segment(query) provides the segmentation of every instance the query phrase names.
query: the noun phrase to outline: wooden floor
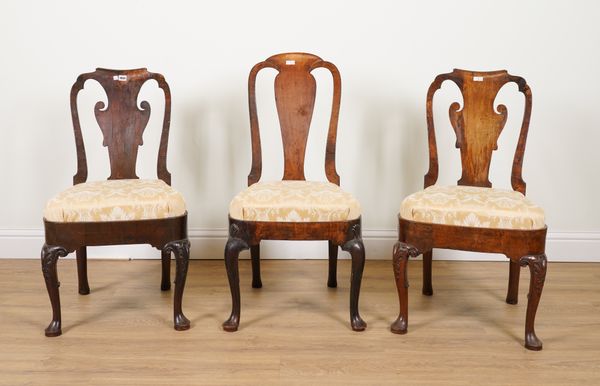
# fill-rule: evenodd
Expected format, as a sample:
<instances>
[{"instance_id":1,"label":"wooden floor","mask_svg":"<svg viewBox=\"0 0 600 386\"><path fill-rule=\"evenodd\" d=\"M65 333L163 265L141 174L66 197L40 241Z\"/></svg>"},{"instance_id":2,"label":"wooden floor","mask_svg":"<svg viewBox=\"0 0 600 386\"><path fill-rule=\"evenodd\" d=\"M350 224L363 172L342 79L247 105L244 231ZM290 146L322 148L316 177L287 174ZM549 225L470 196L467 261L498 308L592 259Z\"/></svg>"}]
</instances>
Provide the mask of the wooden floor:
<instances>
[{"instance_id":1,"label":"wooden floor","mask_svg":"<svg viewBox=\"0 0 600 386\"><path fill-rule=\"evenodd\" d=\"M326 288L326 260L263 261L263 289L251 289L249 260L241 261L242 309L240 330L234 334L222 331L220 325L230 312L230 298L223 261L191 261L183 307L193 326L189 331L177 332L172 329L172 292L160 292L160 261L89 261L89 274L92 293L88 296L77 295L75 260L59 261L63 317L63 336L47 339L42 331L50 319L50 307L38 260L0 260L0 385L49 385L250 384L322 384L523 385L600 384L600 264L579 264L551 263L537 318L537 334L544 342L544 351L534 353L523 348L524 322L529 273L523 268L519 304L514 306L504 303L509 263L434 261L434 297L421 296L420 261L409 262L410 297L409 332L403 336L391 334L388 327L397 315L397 300L390 261L369 261L366 265L360 301L361 314L369 325L364 333L351 332L348 320L349 261L340 261L337 290Z\"/></svg>"}]
</instances>

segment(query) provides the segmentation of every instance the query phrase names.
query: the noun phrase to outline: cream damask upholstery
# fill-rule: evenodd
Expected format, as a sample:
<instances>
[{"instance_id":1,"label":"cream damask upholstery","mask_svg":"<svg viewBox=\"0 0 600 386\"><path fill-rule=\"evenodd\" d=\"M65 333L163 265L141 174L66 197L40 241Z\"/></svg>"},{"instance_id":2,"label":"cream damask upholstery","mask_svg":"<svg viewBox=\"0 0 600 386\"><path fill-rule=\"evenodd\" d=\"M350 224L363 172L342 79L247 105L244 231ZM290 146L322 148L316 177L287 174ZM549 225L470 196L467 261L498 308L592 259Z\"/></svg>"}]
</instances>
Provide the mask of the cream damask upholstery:
<instances>
[{"instance_id":1,"label":"cream damask upholstery","mask_svg":"<svg viewBox=\"0 0 600 386\"><path fill-rule=\"evenodd\" d=\"M157 219L180 216L186 213L186 205L181 194L161 180L126 179L118 180L94 181L78 184L67 189L48 201L44 213L44 217L47 221L56 222L95 222Z\"/></svg>"},{"instance_id":2,"label":"cream damask upholstery","mask_svg":"<svg viewBox=\"0 0 600 386\"><path fill-rule=\"evenodd\" d=\"M545 224L545 218L543 209L532 202L519 192L499 189L465 186L438 186L434 185L409 196L401 203L400 216L405 219L419 222L470 227L532 230L544 228Z\"/></svg>"},{"instance_id":3,"label":"cream damask upholstery","mask_svg":"<svg viewBox=\"0 0 600 386\"><path fill-rule=\"evenodd\" d=\"M337 185L327 182L305 181L287 181L261 182L253 184L234 197L229 206L229 216L235 219L250 221L297 222L319 222L352 220L360 217L360 204L352 195L344 191Z\"/></svg>"}]
</instances>

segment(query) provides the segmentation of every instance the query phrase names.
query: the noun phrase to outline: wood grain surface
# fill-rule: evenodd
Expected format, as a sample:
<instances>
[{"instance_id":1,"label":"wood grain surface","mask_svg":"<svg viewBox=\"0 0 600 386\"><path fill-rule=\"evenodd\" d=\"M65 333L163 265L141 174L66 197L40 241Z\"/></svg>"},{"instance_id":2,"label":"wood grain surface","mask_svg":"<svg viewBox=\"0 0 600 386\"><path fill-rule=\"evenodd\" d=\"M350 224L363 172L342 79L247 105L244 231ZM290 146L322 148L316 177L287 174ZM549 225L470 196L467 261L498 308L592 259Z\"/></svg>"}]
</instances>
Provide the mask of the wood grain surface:
<instances>
[{"instance_id":1,"label":"wood grain surface","mask_svg":"<svg viewBox=\"0 0 600 386\"><path fill-rule=\"evenodd\" d=\"M369 328L363 333L353 332L347 322L350 260L339 260L338 288L326 288L327 260L295 261L266 260L262 262L262 290L251 288L251 260L240 260L241 286L245 320L235 335L223 331L220 324L230 309L229 291L223 261L190 261L184 306L193 328L182 333L171 329L172 292L161 292L157 285L161 275L161 261L121 261L89 260L91 295L77 295L76 261L63 260L60 274L65 335L49 339L42 333L50 312L37 260L0 260L0 349L0 385L138 385L331 384L482 385L539 385L600 384L600 264L553 263L538 313L537 331L544 336L544 351L532 352L521 346L529 275L523 275L518 306L505 304L507 262L456 262L436 261L432 268L437 290L432 297L424 296L417 289L421 287L420 261L410 262L416 269L409 270L411 315L411 334L393 335L388 329L397 312L397 297L389 261L367 261L361 295L363 316L369 321Z\"/></svg>"}]
</instances>

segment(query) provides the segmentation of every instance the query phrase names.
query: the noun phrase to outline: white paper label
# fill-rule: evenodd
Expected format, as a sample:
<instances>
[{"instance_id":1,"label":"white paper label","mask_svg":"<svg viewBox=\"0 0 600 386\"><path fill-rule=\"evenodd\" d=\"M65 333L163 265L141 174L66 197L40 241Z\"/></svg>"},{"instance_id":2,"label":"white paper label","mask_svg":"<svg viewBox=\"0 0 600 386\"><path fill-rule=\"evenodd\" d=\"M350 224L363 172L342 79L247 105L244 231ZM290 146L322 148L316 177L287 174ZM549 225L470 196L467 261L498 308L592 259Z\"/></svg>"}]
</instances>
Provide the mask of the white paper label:
<instances>
[{"instance_id":1,"label":"white paper label","mask_svg":"<svg viewBox=\"0 0 600 386\"><path fill-rule=\"evenodd\" d=\"M125 75L114 75L113 78L113 80L122 81L127 81L127 76Z\"/></svg>"},{"instance_id":2,"label":"white paper label","mask_svg":"<svg viewBox=\"0 0 600 386\"><path fill-rule=\"evenodd\" d=\"M288 65L295 65L295 60L286 60L285 64Z\"/></svg>"},{"instance_id":3,"label":"white paper label","mask_svg":"<svg viewBox=\"0 0 600 386\"><path fill-rule=\"evenodd\" d=\"M483 80L483 77L481 76L474 76L473 79L473 81L480 82L484 81Z\"/></svg>"}]
</instances>

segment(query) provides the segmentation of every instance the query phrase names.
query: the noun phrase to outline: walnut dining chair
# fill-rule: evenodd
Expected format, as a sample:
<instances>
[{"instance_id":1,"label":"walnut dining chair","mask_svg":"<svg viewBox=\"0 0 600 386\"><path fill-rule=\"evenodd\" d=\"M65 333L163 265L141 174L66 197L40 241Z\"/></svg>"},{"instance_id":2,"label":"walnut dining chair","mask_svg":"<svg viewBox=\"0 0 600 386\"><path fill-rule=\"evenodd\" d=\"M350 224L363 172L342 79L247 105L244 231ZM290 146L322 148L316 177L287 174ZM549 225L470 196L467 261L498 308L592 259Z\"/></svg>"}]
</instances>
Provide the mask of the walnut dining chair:
<instances>
[{"instance_id":1,"label":"walnut dining chair","mask_svg":"<svg viewBox=\"0 0 600 386\"><path fill-rule=\"evenodd\" d=\"M534 322L546 275L547 263L545 252L546 228L544 210L525 197L526 185L522 177L522 166L531 113L532 99L531 91L524 78L510 75L507 71L477 72L456 69L450 73L438 75L429 88L426 102L429 151L429 170L424 179L424 189L409 196L402 202L399 215L399 241L394 245L393 264L400 308L399 316L391 327L392 332L402 334L407 332L408 314L407 258L423 254L423 295L432 295L432 248L441 248L504 254L509 260L509 282L506 303L517 304L520 266L529 266L531 276L525 326L525 347L531 350L542 350L542 342L535 334ZM456 135L456 147L461 151L462 174L457 186L435 186L438 176L438 158L433 113L433 96L445 80L453 81L459 88L463 98L462 107L457 101L451 104L449 110L450 121ZM507 107L501 104L494 106L497 94L504 84L515 82L525 101L524 113L512 166L511 181L512 190L495 189L489 180L489 172L492 155L507 118Z\"/></svg>"},{"instance_id":2,"label":"walnut dining chair","mask_svg":"<svg viewBox=\"0 0 600 386\"><path fill-rule=\"evenodd\" d=\"M361 234L360 205L354 197L339 187L340 181L335 164L335 151L341 93L340 75L336 66L314 55L305 53L282 53L255 65L250 72L248 83L252 154L252 166L248 178L248 187L233 198L229 208L229 235L224 254L226 267L232 298L232 311L230 317L222 324L225 331L237 331L240 320L240 296L238 258L240 251L250 249L252 265L252 288L262 288L260 272L260 241L265 240L329 240L329 264L328 287L337 287L336 273L338 246L350 253L352 258L350 300L350 319L352 330L363 331L367 326L359 315L358 302L365 257L365 251ZM262 169L262 157L255 88L257 73L263 68L272 68L278 72L274 82L276 106L279 118L284 158L283 177L281 181L260 181ZM328 182L306 181L304 171L305 151L316 97L316 80L310 72L318 68L325 68L331 72L333 79L333 100L325 153L325 171Z\"/></svg>"},{"instance_id":3,"label":"walnut dining chair","mask_svg":"<svg viewBox=\"0 0 600 386\"><path fill-rule=\"evenodd\" d=\"M44 211L45 243L41 252L42 271L52 307L52 320L45 331L46 337L61 335L61 312L57 271L57 259L75 251L76 255L79 293L84 296L90 293L87 275L87 246L130 244L148 244L162 251L162 290L170 290L170 267L171 253L175 254L176 266L174 304L174 326L176 330L186 330L191 325L182 312L182 298L187 274L190 245L187 234L187 214L185 202L181 194L171 187L171 175L167 169L167 149L170 123L171 105L170 88L161 74L149 72L145 69L115 70L98 68L93 72L80 75L72 87L70 96L71 110L77 154L77 172L73 178L74 185L49 200ZM108 148L111 174L106 181L87 181L88 169L83 137L79 118L77 97L87 80L94 80L101 85L107 96L107 104L101 101L95 103L94 114L103 135L103 145ZM138 97L141 87L149 80L155 80L164 93L165 107L157 163L157 179L139 179L136 173L137 148L142 145L142 137L150 116L150 104L142 100L138 108Z\"/></svg>"}]
</instances>

